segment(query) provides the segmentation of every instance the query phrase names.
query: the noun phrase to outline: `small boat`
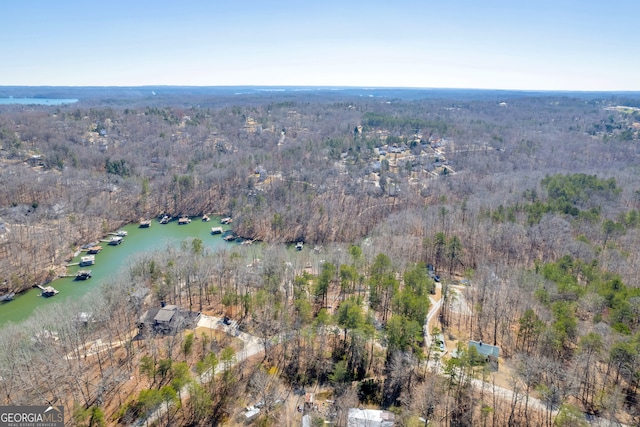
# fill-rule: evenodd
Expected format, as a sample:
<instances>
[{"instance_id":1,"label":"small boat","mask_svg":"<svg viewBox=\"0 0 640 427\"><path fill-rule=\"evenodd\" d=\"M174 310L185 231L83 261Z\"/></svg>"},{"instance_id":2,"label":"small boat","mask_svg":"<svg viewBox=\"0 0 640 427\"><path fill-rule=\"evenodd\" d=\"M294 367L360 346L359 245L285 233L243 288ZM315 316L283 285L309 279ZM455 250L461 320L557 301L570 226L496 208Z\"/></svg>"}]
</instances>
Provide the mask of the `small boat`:
<instances>
[{"instance_id":1,"label":"small boat","mask_svg":"<svg viewBox=\"0 0 640 427\"><path fill-rule=\"evenodd\" d=\"M81 257L81 260L79 264L81 266L87 266L95 264L95 255L89 255Z\"/></svg>"},{"instance_id":2,"label":"small boat","mask_svg":"<svg viewBox=\"0 0 640 427\"><path fill-rule=\"evenodd\" d=\"M0 296L0 301L12 301L15 295L15 293L14 292L10 292L10 293Z\"/></svg>"},{"instance_id":3,"label":"small boat","mask_svg":"<svg viewBox=\"0 0 640 427\"><path fill-rule=\"evenodd\" d=\"M230 217L224 217L226 218L222 218L220 222L222 223L220 224L229 224L233 222L233 219Z\"/></svg>"},{"instance_id":4,"label":"small boat","mask_svg":"<svg viewBox=\"0 0 640 427\"><path fill-rule=\"evenodd\" d=\"M223 237L223 241L224 240L228 242L234 241L236 238L236 236L232 234L227 234L227 235Z\"/></svg>"},{"instance_id":5,"label":"small boat","mask_svg":"<svg viewBox=\"0 0 640 427\"><path fill-rule=\"evenodd\" d=\"M303 248L303 243L304 242L300 241L298 243L297 241L296 247L295 245L296 250L301 251Z\"/></svg>"},{"instance_id":6,"label":"small boat","mask_svg":"<svg viewBox=\"0 0 640 427\"><path fill-rule=\"evenodd\" d=\"M124 230L120 230L115 233L116 236L124 237L128 235L128 232Z\"/></svg>"},{"instance_id":7,"label":"small boat","mask_svg":"<svg viewBox=\"0 0 640 427\"><path fill-rule=\"evenodd\" d=\"M102 246L93 246L89 248L88 249L87 253L90 254L94 255L99 253L102 249Z\"/></svg>"},{"instance_id":8,"label":"small boat","mask_svg":"<svg viewBox=\"0 0 640 427\"><path fill-rule=\"evenodd\" d=\"M168 215L164 215L160 221L160 224L167 224L170 220L171 219Z\"/></svg>"},{"instance_id":9,"label":"small boat","mask_svg":"<svg viewBox=\"0 0 640 427\"><path fill-rule=\"evenodd\" d=\"M59 291L51 286L47 286L45 287L39 286L42 292L41 291L41 296L49 298L47 297L49 297L57 295L59 292Z\"/></svg>"},{"instance_id":10,"label":"small boat","mask_svg":"<svg viewBox=\"0 0 640 427\"><path fill-rule=\"evenodd\" d=\"M187 217L181 217L180 219L179 217L178 224L181 225L185 225L190 223L191 221L191 219Z\"/></svg>"},{"instance_id":11,"label":"small boat","mask_svg":"<svg viewBox=\"0 0 640 427\"><path fill-rule=\"evenodd\" d=\"M209 216L207 215L203 215L202 220L204 222L209 222L210 220Z\"/></svg>"},{"instance_id":12,"label":"small boat","mask_svg":"<svg viewBox=\"0 0 640 427\"><path fill-rule=\"evenodd\" d=\"M108 242L108 244L113 246L122 244L123 238L124 237L118 236L112 236L112 237Z\"/></svg>"},{"instance_id":13,"label":"small boat","mask_svg":"<svg viewBox=\"0 0 640 427\"><path fill-rule=\"evenodd\" d=\"M142 228L149 228L151 225L151 220L146 220L142 219L144 220L140 220L139 227Z\"/></svg>"},{"instance_id":14,"label":"small boat","mask_svg":"<svg viewBox=\"0 0 640 427\"><path fill-rule=\"evenodd\" d=\"M92 277L92 271L90 270L78 270L78 271L76 274L76 280L86 280Z\"/></svg>"},{"instance_id":15,"label":"small boat","mask_svg":"<svg viewBox=\"0 0 640 427\"><path fill-rule=\"evenodd\" d=\"M223 232L223 228L221 227L212 227L211 230L211 234L215 235L218 234L222 234Z\"/></svg>"}]
</instances>

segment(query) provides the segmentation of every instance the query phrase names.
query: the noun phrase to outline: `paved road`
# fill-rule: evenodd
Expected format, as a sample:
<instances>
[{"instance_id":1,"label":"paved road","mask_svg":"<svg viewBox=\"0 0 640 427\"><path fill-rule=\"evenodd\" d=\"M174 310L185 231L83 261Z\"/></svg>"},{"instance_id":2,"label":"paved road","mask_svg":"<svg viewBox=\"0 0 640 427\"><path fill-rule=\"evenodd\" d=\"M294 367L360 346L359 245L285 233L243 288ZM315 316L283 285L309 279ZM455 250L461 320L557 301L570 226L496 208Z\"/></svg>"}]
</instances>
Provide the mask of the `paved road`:
<instances>
[{"instance_id":1,"label":"paved road","mask_svg":"<svg viewBox=\"0 0 640 427\"><path fill-rule=\"evenodd\" d=\"M427 348L431 345L432 340L430 330L430 325L433 319L439 312L442 305L442 298L435 302L430 296L431 307L427 315L427 318L423 328L424 338L425 344ZM439 284L436 286L440 287L441 285Z\"/></svg>"}]
</instances>

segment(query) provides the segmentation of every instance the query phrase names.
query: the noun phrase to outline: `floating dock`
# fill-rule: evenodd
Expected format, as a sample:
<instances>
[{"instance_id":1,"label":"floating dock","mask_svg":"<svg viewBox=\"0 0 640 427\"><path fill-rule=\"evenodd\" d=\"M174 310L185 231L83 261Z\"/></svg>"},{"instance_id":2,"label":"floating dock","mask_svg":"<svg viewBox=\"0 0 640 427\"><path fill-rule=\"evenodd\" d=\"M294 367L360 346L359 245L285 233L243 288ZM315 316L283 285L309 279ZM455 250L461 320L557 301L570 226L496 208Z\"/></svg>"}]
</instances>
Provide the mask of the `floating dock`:
<instances>
[{"instance_id":1,"label":"floating dock","mask_svg":"<svg viewBox=\"0 0 640 427\"><path fill-rule=\"evenodd\" d=\"M108 240L103 240L103 242L105 242L113 246L121 244L123 241L123 237L117 236L112 236L112 238Z\"/></svg>"},{"instance_id":2,"label":"floating dock","mask_svg":"<svg viewBox=\"0 0 640 427\"><path fill-rule=\"evenodd\" d=\"M85 266L94 265L95 263L95 255L89 255L81 257L81 261L79 262L79 266Z\"/></svg>"},{"instance_id":3,"label":"floating dock","mask_svg":"<svg viewBox=\"0 0 640 427\"><path fill-rule=\"evenodd\" d=\"M58 294L60 292L59 291L51 286L48 286L44 287L40 285L37 285L38 288L41 289L41 296L46 297L50 297Z\"/></svg>"},{"instance_id":4,"label":"floating dock","mask_svg":"<svg viewBox=\"0 0 640 427\"><path fill-rule=\"evenodd\" d=\"M77 279L75 280L86 280L92 277L92 271L90 270L79 270L76 274L75 278Z\"/></svg>"}]
</instances>

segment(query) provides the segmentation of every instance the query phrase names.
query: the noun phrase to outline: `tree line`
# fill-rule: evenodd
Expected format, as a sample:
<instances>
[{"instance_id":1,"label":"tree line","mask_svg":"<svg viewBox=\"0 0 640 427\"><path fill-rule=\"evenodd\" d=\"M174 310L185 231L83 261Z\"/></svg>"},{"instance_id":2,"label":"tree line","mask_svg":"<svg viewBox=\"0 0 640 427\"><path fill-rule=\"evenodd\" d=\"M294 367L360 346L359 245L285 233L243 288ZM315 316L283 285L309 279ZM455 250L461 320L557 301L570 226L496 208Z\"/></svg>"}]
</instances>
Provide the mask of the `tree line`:
<instances>
[{"instance_id":1,"label":"tree line","mask_svg":"<svg viewBox=\"0 0 640 427\"><path fill-rule=\"evenodd\" d=\"M233 216L237 233L273 245L268 251L240 247L211 257L196 243L158 258L141 260L128 280L143 283L152 293L151 305L167 300L195 311L223 313L246 322L248 330L261 339L266 357L250 376L197 385L198 374L224 359L221 348L190 344L186 334L159 348L149 340L139 349L125 346L119 360L98 356L98 369L120 369L122 376L135 372L147 379L144 387L119 404L122 420L139 417L162 405L175 409L166 413L167 423L220 421L232 411L232 401L215 401L222 386L230 395L260 388L292 389L317 383L330 386L345 403L367 402L390 408L409 423L416 414L447 425L574 424L583 412L632 423L637 421L638 349L638 178L633 165L638 137L633 114L607 109L612 99L526 98L509 100L507 108L491 101L422 100L387 103L356 99L315 102L303 98L281 103L271 99L244 105L209 107L197 106L4 108L0 120L4 185L0 189L3 225L0 266L4 289L20 289L55 276L54 269L75 247L123 224L163 213L174 215L218 212ZM91 335L75 327L69 312L34 324L21 333L13 326L4 331L20 337L4 356L8 366L16 366L15 357L38 362L33 338L44 323L65 338L49 348L55 360L94 338L125 341L143 307L123 300L112 311L130 310L113 321L117 333L90 324ZM508 368L512 402L496 397L496 374L466 346L459 347L459 359L437 358L438 348L425 347L424 322L432 297L444 299L438 329L448 341L475 339L501 346L501 369ZM50 401L80 401L85 420L114 412L103 403L118 399L113 387L92 377L96 372L74 358L69 367L77 374L64 391L45 390ZM45 374L31 362L24 377L2 373L8 402L36 398L35 380ZM414 143L405 153L388 153L383 171L373 167L387 141ZM429 179L436 148L457 173ZM301 240L308 244L297 259L279 244ZM425 265L431 263L443 282L437 288ZM176 411L185 388L192 387L187 405ZM273 423L285 416L273 406L267 417ZM274 347L273 337L287 338ZM464 277L472 286L457 286Z\"/></svg>"}]
</instances>

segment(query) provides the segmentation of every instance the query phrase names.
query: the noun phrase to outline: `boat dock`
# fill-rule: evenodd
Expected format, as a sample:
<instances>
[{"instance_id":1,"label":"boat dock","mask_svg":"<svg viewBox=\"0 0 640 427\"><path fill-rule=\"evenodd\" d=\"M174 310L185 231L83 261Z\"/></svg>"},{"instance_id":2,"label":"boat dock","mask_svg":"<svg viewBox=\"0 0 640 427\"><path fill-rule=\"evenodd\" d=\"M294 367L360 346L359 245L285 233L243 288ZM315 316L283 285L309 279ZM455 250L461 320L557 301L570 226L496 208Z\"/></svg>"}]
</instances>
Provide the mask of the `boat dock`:
<instances>
[{"instance_id":1,"label":"boat dock","mask_svg":"<svg viewBox=\"0 0 640 427\"><path fill-rule=\"evenodd\" d=\"M95 255L89 255L81 257L81 261L79 263L80 266L85 266L94 265L95 263Z\"/></svg>"},{"instance_id":2,"label":"boat dock","mask_svg":"<svg viewBox=\"0 0 640 427\"><path fill-rule=\"evenodd\" d=\"M48 286L44 287L40 285L36 285L42 292L41 291L41 296L46 297L50 297L58 294L60 292L59 291L51 286Z\"/></svg>"},{"instance_id":3,"label":"boat dock","mask_svg":"<svg viewBox=\"0 0 640 427\"><path fill-rule=\"evenodd\" d=\"M92 277L92 271L90 270L79 270L75 276L76 280L86 280Z\"/></svg>"},{"instance_id":4,"label":"boat dock","mask_svg":"<svg viewBox=\"0 0 640 427\"><path fill-rule=\"evenodd\" d=\"M10 293L0 296L0 301L12 301L15 295L15 293L14 292L10 292Z\"/></svg>"},{"instance_id":5,"label":"boat dock","mask_svg":"<svg viewBox=\"0 0 640 427\"><path fill-rule=\"evenodd\" d=\"M221 227L212 227L211 230L211 234L222 234L223 232L223 228Z\"/></svg>"},{"instance_id":6,"label":"boat dock","mask_svg":"<svg viewBox=\"0 0 640 427\"><path fill-rule=\"evenodd\" d=\"M147 220L142 219L139 223L139 228L149 228L151 225L151 220Z\"/></svg>"},{"instance_id":7,"label":"boat dock","mask_svg":"<svg viewBox=\"0 0 640 427\"><path fill-rule=\"evenodd\" d=\"M119 236L112 236L111 239L105 240L101 240L101 242L103 242L108 243L108 244L113 246L121 244L123 240L123 237Z\"/></svg>"}]
</instances>

